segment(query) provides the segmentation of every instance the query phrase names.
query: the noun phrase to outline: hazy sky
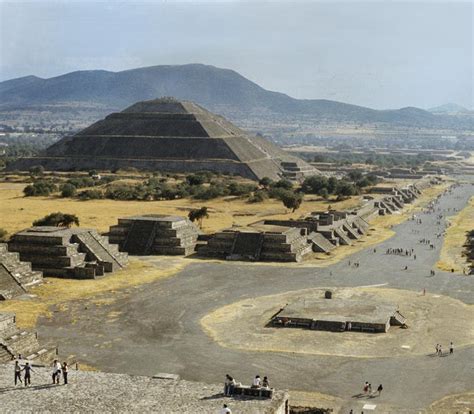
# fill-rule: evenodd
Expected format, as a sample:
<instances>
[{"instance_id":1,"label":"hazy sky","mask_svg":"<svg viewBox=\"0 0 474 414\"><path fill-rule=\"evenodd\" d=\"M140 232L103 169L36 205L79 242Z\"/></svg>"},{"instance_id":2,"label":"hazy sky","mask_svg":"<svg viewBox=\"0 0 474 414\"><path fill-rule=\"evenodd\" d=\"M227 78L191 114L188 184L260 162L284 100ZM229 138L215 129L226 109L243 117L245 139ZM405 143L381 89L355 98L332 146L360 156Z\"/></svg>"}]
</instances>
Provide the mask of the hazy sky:
<instances>
[{"instance_id":1,"label":"hazy sky","mask_svg":"<svg viewBox=\"0 0 474 414\"><path fill-rule=\"evenodd\" d=\"M410 106L429 107L451 102L473 108L473 2L439 1L393 1L389 0L357 1L206 1L50 1L0 1L0 80L33 74L42 77L51 77L75 70L102 69L117 71L136 67L167 64L202 63L233 69L267 89L280 91L298 98L325 98L379 108Z\"/></svg>"}]
</instances>

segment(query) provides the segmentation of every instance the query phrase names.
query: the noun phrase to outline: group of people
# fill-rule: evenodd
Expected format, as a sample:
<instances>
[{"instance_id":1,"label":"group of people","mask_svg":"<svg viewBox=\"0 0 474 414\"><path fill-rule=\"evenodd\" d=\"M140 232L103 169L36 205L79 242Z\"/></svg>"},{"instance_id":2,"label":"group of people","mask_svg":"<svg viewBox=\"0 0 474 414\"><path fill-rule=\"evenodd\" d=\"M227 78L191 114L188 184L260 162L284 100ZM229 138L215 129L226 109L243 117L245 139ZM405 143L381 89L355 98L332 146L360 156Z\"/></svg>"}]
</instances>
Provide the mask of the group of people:
<instances>
[{"instance_id":1,"label":"group of people","mask_svg":"<svg viewBox=\"0 0 474 414\"><path fill-rule=\"evenodd\" d=\"M409 250L408 249L400 248L389 248L386 250L386 254L392 254L406 256L411 256L414 254L414 250L413 248Z\"/></svg>"},{"instance_id":2,"label":"group of people","mask_svg":"<svg viewBox=\"0 0 474 414\"><path fill-rule=\"evenodd\" d=\"M373 391L372 386L369 382L366 381L363 388L363 391L365 395L372 396L377 392L377 395L380 396L382 391L383 391L383 386L384 385L380 384L375 392Z\"/></svg>"},{"instance_id":3,"label":"group of people","mask_svg":"<svg viewBox=\"0 0 474 414\"><path fill-rule=\"evenodd\" d=\"M35 372L29 362L26 362L23 368L20 364L19 360L16 359L14 369L14 383L16 386L18 382L22 383L26 386L31 385L31 373ZM64 385L68 384L68 374L69 368L67 362L60 363L58 360L54 360L53 364L53 368L52 377L53 384L60 384L61 373L62 375ZM23 371L24 373L23 382L21 376ZM21 359L21 356L18 358Z\"/></svg>"},{"instance_id":4,"label":"group of people","mask_svg":"<svg viewBox=\"0 0 474 414\"><path fill-rule=\"evenodd\" d=\"M234 394L234 390L237 384L236 380L228 374L226 374L224 384L224 396L231 396ZM251 388L270 388L269 381L267 376L265 376L261 379L260 375L256 375L252 382Z\"/></svg>"},{"instance_id":5,"label":"group of people","mask_svg":"<svg viewBox=\"0 0 474 414\"><path fill-rule=\"evenodd\" d=\"M443 356L443 349L441 344L436 344L435 349L435 355L439 356ZM454 352L454 347L453 342L450 342L449 349L449 353L451 356Z\"/></svg>"}]
</instances>

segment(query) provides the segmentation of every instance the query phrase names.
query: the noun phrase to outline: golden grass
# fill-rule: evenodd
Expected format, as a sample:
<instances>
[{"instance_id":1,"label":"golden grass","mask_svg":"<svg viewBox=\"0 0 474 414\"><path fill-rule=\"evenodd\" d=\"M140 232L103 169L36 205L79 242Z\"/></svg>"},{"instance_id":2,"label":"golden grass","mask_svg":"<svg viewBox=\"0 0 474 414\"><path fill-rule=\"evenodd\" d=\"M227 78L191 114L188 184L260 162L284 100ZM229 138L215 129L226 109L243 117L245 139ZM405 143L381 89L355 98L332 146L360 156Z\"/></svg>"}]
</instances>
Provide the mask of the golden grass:
<instances>
[{"instance_id":1,"label":"golden grass","mask_svg":"<svg viewBox=\"0 0 474 414\"><path fill-rule=\"evenodd\" d=\"M209 219L205 219L203 231L210 233L234 225L245 226L255 221L267 218L283 219L296 218L317 210L327 210L330 205L334 208L345 209L356 207L361 201L361 197L357 196L340 202L330 201L325 201L315 196L306 196L302 206L294 213L288 213L280 201L270 199L261 203L249 204L246 200L234 197L228 197L207 201L203 201L187 199L158 201L135 201L95 200L83 201L51 197L23 197L22 190L26 184L14 183L0 183L0 217L2 217L1 227L7 230L10 234L31 226L33 221L50 213L58 211L75 214L80 218L81 226L95 228L102 232L108 231L109 226L116 224L119 217L141 214L165 214L187 216L189 210L206 205L209 209Z\"/></svg>"},{"instance_id":2,"label":"golden grass","mask_svg":"<svg viewBox=\"0 0 474 414\"><path fill-rule=\"evenodd\" d=\"M440 255L440 259L437 263L438 268L445 271L451 271L453 268L455 272L462 273L467 267L467 263L466 258L463 254L465 247L467 232L474 229L474 197L472 197L467 206L456 215L448 218L449 226L446 233Z\"/></svg>"},{"instance_id":3,"label":"golden grass","mask_svg":"<svg viewBox=\"0 0 474 414\"><path fill-rule=\"evenodd\" d=\"M96 305L103 305L110 304L119 290L152 282L172 275L183 269L186 265L186 261L170 258L161 258L159 266L146 263L137 259L131 259L128 267L98 280L82 280L49 278L41 285L33 289L29 292L37 296L29 300L11 300L0 303L0 311L15 312L18 326L24 328L35 327L37 320L40 316L52 317L51 307L55 306L57 311L67 311L69 301L81 299L89 299ZM96 298L94 297L106 292L113 296L106 298Z\"/></svg>"}]
</instances>

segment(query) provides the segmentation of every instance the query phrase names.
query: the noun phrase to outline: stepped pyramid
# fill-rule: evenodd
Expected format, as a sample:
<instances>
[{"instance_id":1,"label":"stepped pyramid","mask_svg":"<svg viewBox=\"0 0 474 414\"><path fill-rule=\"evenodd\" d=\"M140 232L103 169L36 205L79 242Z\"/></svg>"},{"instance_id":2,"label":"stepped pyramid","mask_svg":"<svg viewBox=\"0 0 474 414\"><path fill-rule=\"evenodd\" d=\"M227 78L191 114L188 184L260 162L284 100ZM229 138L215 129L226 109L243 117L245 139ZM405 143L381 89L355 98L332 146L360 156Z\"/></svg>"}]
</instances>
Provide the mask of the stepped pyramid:
<instances>
[{"instance_id":1,"label":"stepped pyramid","mask_svg":"<svg viewBox=\"0 0 474 414\"><path fill-rule=\"evenodd\" d=\"M300 159L288 154L263 137L251 136L220 116L216 115L189 101L179 101L172 98L164 98L155 100L138 102L119 113L113 113L73 136L66 137L48 148L42 156L31 158L22 158L8 167L12 170L27 169L34 165L41 165L47 170L88 170L92 169L107 170L130 167L145 170L186 173L200 171L211 171L228 174L234 174L257 180L267 177L275 180L284 177L296 180L318 173L314 168Z\"/></svg>"},{"instance_id":2,"label":"stepped pyramid","mask_svg":"<svg viewBox=\"0 0 474 414\"><path fill-rule=\"evenodd\" d=\"M42 271L45 276L51 276L82 279L92 279L102 275L106 272L113 272L126 266L128 262L128 255L118 251L118 246L109 243L107 237L102 236L96 231L92 229L74 228L65 228L46 226L38 226L21 231L12 236L9 242L9 250L20 253L20 259L31 262L33 269Z\"/></svg>"},{"instance_id":3,"label":"stepped pyramid","mask_svg":"<svg viewBox=\"0 0 474 414\"><path fill-rule=\"evenodd\" d=\"M7 243L0 243L0 300L6 300L22 294L27 293L29 287L41 283L43 279L42 273L38 271L33 271L31 267L31 263L21 261L18 253L9 251Z\"/></svg>"},{"instance_id":4,"label":"stepped pyramid","mask_svg":"<svg viewBox=\"0 0 474 414\"><path fill-rule=\"evenodd\" d=\"M184 217L153 214L148 215L134 216L118 219L118 224L110 227L109 236L109 240L113 243L118 244L121 251L136 255L182 255L186 256L194 253L199 234L198 228L188 219Z\"/></svg>"}]
</instances>

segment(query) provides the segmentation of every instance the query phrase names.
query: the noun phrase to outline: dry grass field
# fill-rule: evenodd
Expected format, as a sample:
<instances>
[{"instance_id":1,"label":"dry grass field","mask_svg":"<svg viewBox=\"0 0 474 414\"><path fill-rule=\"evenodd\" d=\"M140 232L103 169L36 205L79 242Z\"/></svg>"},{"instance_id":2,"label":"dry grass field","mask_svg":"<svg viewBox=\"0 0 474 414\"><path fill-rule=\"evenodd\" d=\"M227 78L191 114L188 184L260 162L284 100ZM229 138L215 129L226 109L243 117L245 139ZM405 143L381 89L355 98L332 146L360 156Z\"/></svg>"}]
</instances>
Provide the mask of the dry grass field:
<instances>
[{"instance_id":1,"label":"dry grass field","mask_svg":"<svg viewBox=\"0 0 474 414\"><path fill-rule=\"evenodd\" d=\"M102 232L108 231L110 225L116 224L119 217L141 214L166 214L186 216L191 209L207 206L210 217L203 222L203 232L210 233L235 225L243 226L267 218L296 218L318 210L327 210L329 206L338 209L346 209L355 207L361 203L361 197L357 196L340 202L326 201L316 196L306 196L302 205L295 213L289 213L280 201L271 199L258 203L250 204L244 199L230 196L207 201L184 199L160 201L139 201L95 200L82 201L74 199L55 197L24 197L22 191L26 184L20 183L0 183L0 213L1 221L0 226L11 234L30 226L33 221L50 213L58 211L75 214L79 217L81 226L95 228Z\"/></svg>"},{"instance_id":2,"label":"dry grass field","mask_svg":"<svg viewBox=\"0 0 474 414\"><path fill-rule=\"evenodd\" d=\"M467 267L466 257L463 255L465 247L467 232L474 229L474 197L472 197L466 207L456 215L448 218L450 225L447 230L440 256L440 260L436 263L438 268L445 271L451 271L453 268L455 272L462 273Z\"/></svg>"}]
</instances>

